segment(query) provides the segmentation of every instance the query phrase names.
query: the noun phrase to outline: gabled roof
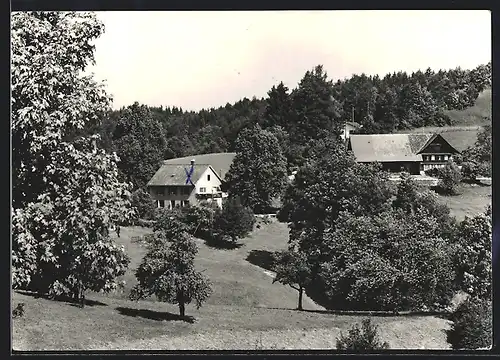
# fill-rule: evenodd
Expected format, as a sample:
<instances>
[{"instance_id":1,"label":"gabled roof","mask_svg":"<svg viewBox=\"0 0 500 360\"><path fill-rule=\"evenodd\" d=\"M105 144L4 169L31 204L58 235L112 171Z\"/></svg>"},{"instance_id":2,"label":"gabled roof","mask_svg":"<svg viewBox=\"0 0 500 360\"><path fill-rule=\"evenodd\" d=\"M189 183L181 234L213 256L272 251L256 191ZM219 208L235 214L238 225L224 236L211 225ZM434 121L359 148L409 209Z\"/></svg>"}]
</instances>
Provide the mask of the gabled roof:
<instances>
[{"instance_id":1,"label":"gabled roof","mask_svg":"<svg viewBox=\"0 0 500 360\"><path fill-rule=\"evenodd\" d=\"M422 156L417 153L428 141L434 134L369 134L357 135L350 135L350 146L358 162L395 162L410 161L408 162L422 161Z\"/></svg>"},{"instance_id":2,"label":"gabled roof","mask_svg":"<svg viewBox=\"0 0 500 360\"><path fill-rule=\"evenodd\" d=\"M191 160L195 160L195 166L201 164L206 164L211 166L220 178L224 179L225 176L231 165L236 154L237 153L216 153L195 155L165 160L163 163L165 165L183 165L190 166Z\"/></svg>"},{"instance_id":3,"label":"gabled roof","mask_svg":"<svg viewBox=\"0 0 500 360\"><path fill-rule=\"evenodd\" d=\"M191 165L183 165L163 164L148 183L147 186L192 186L191 181L195 185L200 178L203 173L209 168L216 176L220 178L211 166L207 164L195 164L193 172L191 176L190 175L191 182L186 183L187 177L186 170L189 171Z\"/></svg>"},{"instance_id":4,"label":"gabled roof","mask_svg":"<svg viewBox=\"0 0 500 360\"><path fill-rule=\"evenodd\" d=\"M461 152L458 150L443 137L442 134L437 133L427 140L425 144L421 146L421 148L417 151L417 155L418 154L422 153L425 148L430 144L438 137L439 137L445 142L454 150L458 153L459 152Z\"/></svg>"}]
</instances>

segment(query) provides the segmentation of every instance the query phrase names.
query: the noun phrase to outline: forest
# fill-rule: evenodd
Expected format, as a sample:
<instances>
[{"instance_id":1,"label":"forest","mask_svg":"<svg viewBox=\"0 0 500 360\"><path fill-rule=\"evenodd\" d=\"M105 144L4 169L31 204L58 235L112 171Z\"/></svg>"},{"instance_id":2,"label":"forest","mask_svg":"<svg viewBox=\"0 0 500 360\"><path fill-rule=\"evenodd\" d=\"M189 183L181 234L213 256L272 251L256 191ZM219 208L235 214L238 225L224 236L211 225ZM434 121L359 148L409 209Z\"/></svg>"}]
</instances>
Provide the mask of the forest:
<instances>
[{"instance_id":1,"label":"forest","mask_svg":"<svg viewBox=\"0 0 500 360\"><path fill-rule=\"evenodd\" d=\"M491 85L491 62L469 70L460 69L416 71L410 74L400 71L380 76L355 75L335 82L329 78L321 64L307 71L294 89L289 89L281 82L272 87L265 98L244 98L233 104L197 111L185 111L179 107L153 107L136 103L104 114L97 125L91 127L91 132L101 134L100 146L108 151L116 151L121 160L120 169L125 178L137 187L143 187L156 170L162 160L197 154L234 151L236 139L241 130L258 124L276 136L287 159L288 170L303 164L312 142L340 132L346 121L354 121L363 126L360 133L387 133L426 126L446 126L454 124L445 111L463 109L473 106L479 94Z\"/></svg>"}]
</instances>

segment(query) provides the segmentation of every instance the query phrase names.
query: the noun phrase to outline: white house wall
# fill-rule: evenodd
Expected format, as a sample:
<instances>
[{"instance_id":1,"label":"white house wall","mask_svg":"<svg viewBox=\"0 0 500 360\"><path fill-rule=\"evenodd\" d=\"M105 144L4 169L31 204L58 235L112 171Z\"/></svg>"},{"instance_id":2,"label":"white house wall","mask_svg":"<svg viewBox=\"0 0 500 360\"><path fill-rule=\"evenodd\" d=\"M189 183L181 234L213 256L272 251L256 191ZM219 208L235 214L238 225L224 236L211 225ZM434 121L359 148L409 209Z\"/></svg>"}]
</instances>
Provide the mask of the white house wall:
<instances>
[{"instance_id":1,"label":"white house wall","mask_svg":"<svg viewBox=\"0 0 500 360\"><path fill-rule=\"evenodd\" d=\"M198 180L195 185L197 195L198 194L212 194L212 188L214 193L217 192L217 188L220 188L221 182L218 177L210 167L207 168L203 173ZM200 191L201 188L205 188L205 192ZM210 180L208 180L208 175L210 175Z\"/></svg>"}]
</instances>

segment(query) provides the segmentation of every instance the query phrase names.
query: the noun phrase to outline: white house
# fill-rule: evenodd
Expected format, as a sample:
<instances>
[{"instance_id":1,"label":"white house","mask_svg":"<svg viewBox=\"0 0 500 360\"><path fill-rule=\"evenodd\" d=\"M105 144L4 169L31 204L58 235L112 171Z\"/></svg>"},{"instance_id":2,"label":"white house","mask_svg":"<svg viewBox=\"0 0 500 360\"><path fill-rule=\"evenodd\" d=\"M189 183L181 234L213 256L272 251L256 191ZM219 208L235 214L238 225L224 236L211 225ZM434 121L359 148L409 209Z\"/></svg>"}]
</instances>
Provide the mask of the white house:
<instances>
[{"instance_id":1,"label":"white house","mask_svg":"<svg viewBox=\"0 0 500 360\"><path fill-rule=\"evenodd\" d=\"M222 200L228 195L220 189L225 175L229 168L235 154L233 153L219 153L217 154L207 154L194 156L188 160L190 157L165 160L162 165L147 184L151 196L156 202L157 207L165 207L170 209L174 208L200 204L202 202L213 203L222 208Z\"/></svg>"}]
</instances>

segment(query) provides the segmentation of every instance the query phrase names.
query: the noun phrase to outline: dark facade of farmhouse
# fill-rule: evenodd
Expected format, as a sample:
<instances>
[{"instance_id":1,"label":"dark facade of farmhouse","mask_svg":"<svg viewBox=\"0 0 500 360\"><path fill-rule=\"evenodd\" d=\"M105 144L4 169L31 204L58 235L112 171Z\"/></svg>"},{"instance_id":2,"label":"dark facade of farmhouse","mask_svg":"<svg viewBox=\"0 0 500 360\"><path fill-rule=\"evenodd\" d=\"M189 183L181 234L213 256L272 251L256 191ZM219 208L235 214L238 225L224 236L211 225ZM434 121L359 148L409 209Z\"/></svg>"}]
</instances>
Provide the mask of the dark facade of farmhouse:
<instances>
[{"instance_id":1,"label":"dark facade of farmhouse","mask_svg":"<svg viewBox=\"0 0 500 360\"><path fill-rule=\"evenodd\" d=\"M381 163L384 170L391 172L398 172L405 171L415 175L421 174L428 169L445 166L447 162L453 158L459 151L455 148L445 139L439 134L384 134L354 135L354 134L349 137L348 149L353 151L357 162L364 163L371 163L376 162Z\"/></svg>"}]
</instances>

